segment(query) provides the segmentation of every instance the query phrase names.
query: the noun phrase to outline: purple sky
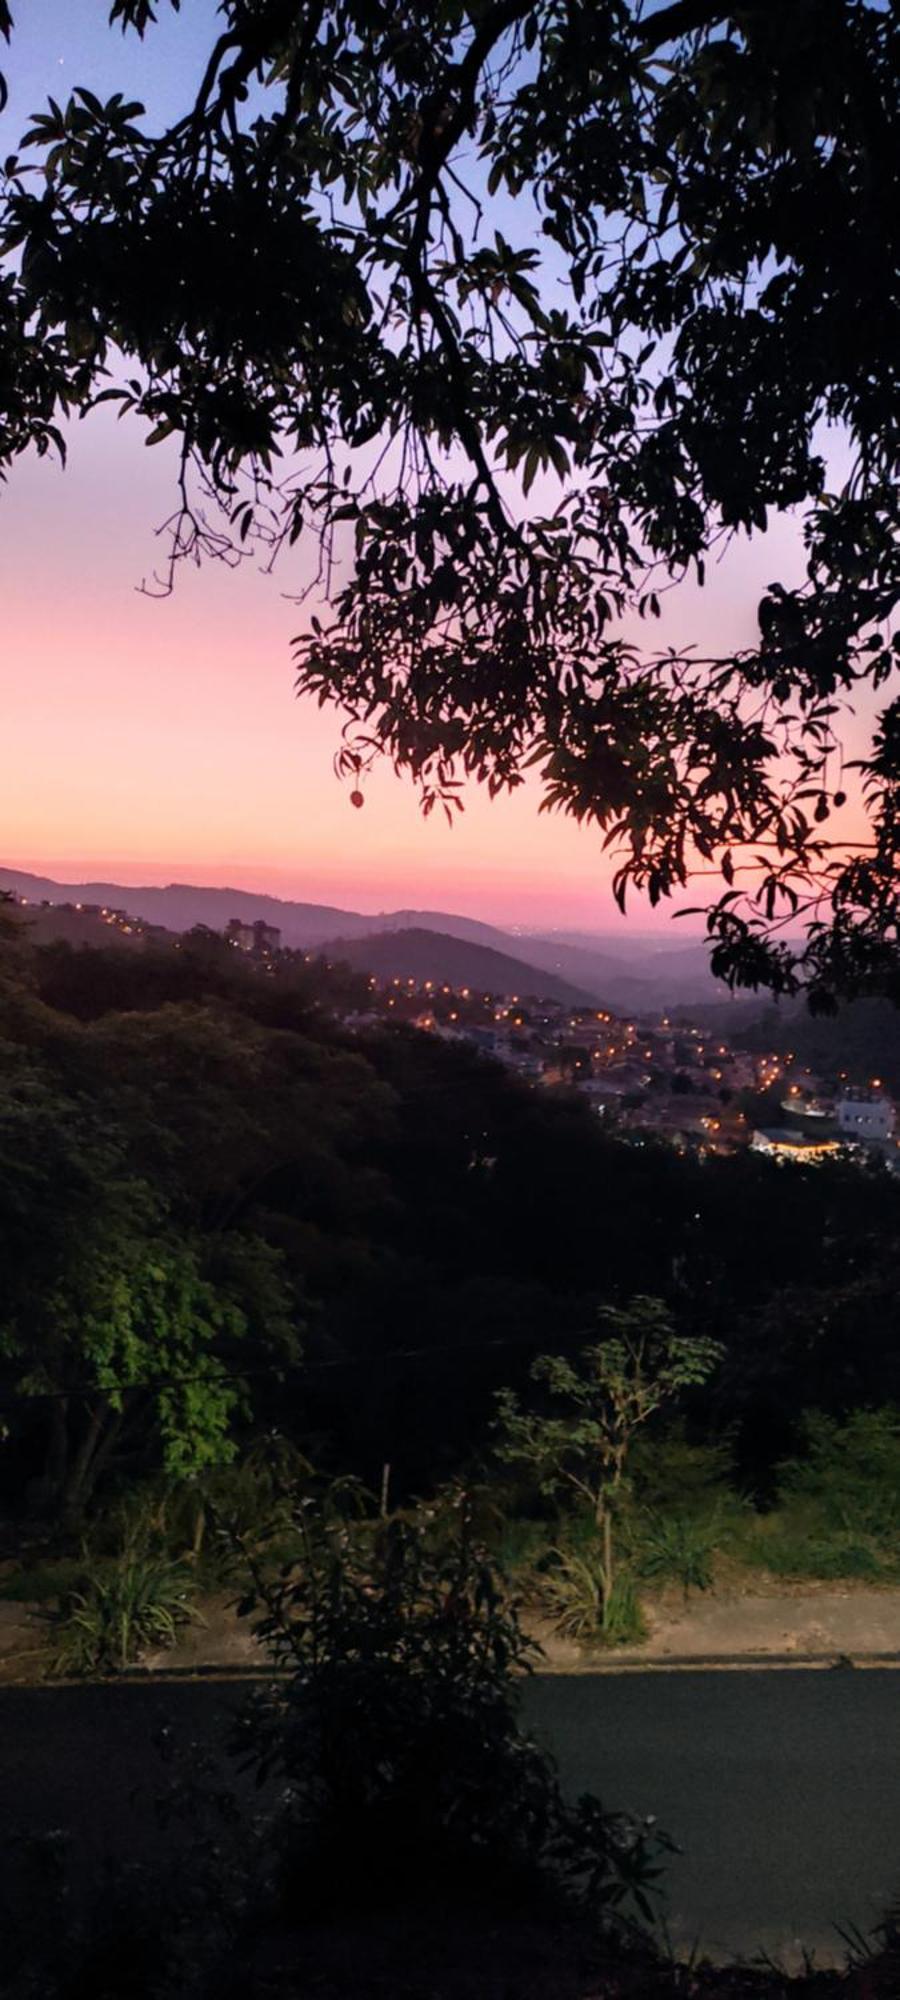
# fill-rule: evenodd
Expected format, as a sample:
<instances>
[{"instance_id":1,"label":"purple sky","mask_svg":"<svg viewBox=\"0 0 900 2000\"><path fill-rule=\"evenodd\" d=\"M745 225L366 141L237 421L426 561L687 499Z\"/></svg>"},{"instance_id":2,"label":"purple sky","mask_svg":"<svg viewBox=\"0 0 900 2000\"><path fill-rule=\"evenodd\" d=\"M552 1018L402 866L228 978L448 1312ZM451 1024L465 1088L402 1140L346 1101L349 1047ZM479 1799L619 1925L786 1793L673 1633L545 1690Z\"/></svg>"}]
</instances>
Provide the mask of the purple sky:
<instances>
[{"instance_id":1,"label":"purple sky","mask_svg":"<svg viewBox=\"0 0 900 2000\"><path fill-rule=\"evenodd\" d=\"M610 865L595 834L553 816L538 817L538 787L494 804L470 789L464 814L452 832L438 813L423 822L413 792L384 769L367 782L365 810L355 813L331 769L340 720L293 698L289 643L304 615L285 598L302 581L309 556L301 547L271 579L248 566L235 575L217 565L181 573L174 598L154 601L135 588L159 559L153 531L172 508L172 455L166 447L146 451L140 429L103 411L73 429L66 472L50 461L22 461L3 493L3 638L0 673L8 762L0 808L0 860L67 873L102 872L132 879L228 881L371 909L393 906L454 907L496 920L611 928L620 925L608 888ZM189 100L216 17L210 0L192 0L180 17L165 16L143 44L107 30L102 0L20 0L12 48L4 64L12 88L0 142L10 152L31 109L83 82L103 95L119 87L145 99L157 117L176 115ZM669 595L662 638L718 650L753 638L755 605L766 582L798 566L797 529L783 522L763 540L734 546L701 593L690 587ZM632 921L639 930L661 921L636 901Z\"/></svg>"}]
</instances>

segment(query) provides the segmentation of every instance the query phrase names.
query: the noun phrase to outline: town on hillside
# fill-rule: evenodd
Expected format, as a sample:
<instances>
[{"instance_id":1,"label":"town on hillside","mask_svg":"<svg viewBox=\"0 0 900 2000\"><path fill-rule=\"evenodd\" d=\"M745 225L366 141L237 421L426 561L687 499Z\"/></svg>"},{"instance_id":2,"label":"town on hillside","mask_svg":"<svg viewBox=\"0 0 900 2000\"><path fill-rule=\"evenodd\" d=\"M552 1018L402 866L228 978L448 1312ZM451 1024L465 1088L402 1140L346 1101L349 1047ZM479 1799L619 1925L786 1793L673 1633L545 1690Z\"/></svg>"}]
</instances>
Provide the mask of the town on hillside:
<instances>
[{"instance_id":1,"label":"town on hillside","mask_svg":"<svg viewBox=\"0 0 900 2000\"><path fill-rule=\"evenodd\" d=\"M752 1039L742 1029L732 1036L693 1021L685 1007L628 1019L610 1009L541 996L538 971L535 992L500 993L409 976L355 975L343 998L329 990L329 1010L354 1035L395 1022L414 1031L461 1043L514 1073L529 1086L577 1091L608 1128L634 1144L661 1139L681 1152L727 1154L749 1149L784 1163L817 1163L838 1153L864 1164L881 1161L889 1172L900 1174L900 1124L893 1098L883 1079L848 1070L815 1071L796 1053L740 1046ZM54 930L73 943L102 940L104 929L123 945L182 945L172 932L116 908L88 903L43 903L37 909L52 914ZM336 966L323 952L285 950L276 925L233 917L221 933L207 933L269 977L300 962L331 974ZM13 898L25 917L39 914L25 897Z\"/></svg>"},{"instance_id":2,"label":"town on hillside","mask_svg":"<svg viewBox=\"0 0 900 2000\"><path fill-rule=\"evenodd\" d=\"M373 986L370 1010L345 1016L346 1025L358 1028L382 1023L386 1011L421 1031L464 1042L536 1086L575 1089L608 1126L635 1143L651 1138L664 1139L680 1151L731 1153L748 1147L784 1162L817 1162L842 1150L862 1161L880 1157L891 1171L900 1172L895 1106L881 1079L816 1074L790 1053L758 1053L735 1046L707 1028L694 1024L683 1013L626 1020L606 1010L586 1006L570 1010L561 1003L524 995L482 994L396 978Z\"/></svg>"}]
</instances>

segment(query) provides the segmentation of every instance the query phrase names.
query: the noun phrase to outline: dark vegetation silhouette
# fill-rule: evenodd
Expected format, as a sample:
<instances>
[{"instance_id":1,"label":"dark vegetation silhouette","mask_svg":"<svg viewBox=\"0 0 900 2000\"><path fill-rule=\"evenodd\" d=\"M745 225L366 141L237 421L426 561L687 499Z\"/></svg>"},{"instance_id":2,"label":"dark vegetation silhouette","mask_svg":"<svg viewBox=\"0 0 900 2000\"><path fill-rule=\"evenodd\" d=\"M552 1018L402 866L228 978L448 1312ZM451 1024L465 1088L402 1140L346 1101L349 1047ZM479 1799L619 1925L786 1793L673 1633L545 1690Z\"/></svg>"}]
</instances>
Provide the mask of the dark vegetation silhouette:
<instances>
[{"instance_id":1,"label":"dark vegetation silhouette","mask_svg":"<svg viewBox=\"0 0 900 2000\"><path fill-rule=\"evenodd\" d=\"M120 91L104 103L83 85L10 135L0 211L0 327L6 360L0 462L9 469L26 448L65 453L65 420L107 401L175 455L166 589L182 559L273 560L302 537L319 549L320 610L307 609L295 646L298 687L348 716L337 761L358 806L371 760L385 754L452 818L465 776L504 792L538 770L546 804L598 829L617 856L616 895L670 896L697 871L727 884L708 912L714 970L733 983L806 990L817 1009L843 994L898 994L896 842L900 731L896 693L898 255L897 13L877 0L677 1L651 7L624 0L415 0L400 17L366 0L227 0L182 116L162 131ZM665 632L669 590L786 510L802 523L804 574L772 579L758 602L755 633L734 653L703 655ZM848 703L881 697L869 753L848 781L844 750ZM114 0L112 27L149 37L165 0Z\"/></svg>"},{"instance_id":2,"label":"dark vegetation silhouette","mask_svg":"<svg viewBox=\"0 0 900 2000\"><path fill-rule=\"evenodd\" d=\"M583 1995L601 1962L611 1994L676 1993L679 1977L631 1927L655 1909L665 1849L651 1832L562 1798L554 1772L518 1722L518 1673L527 1656L517 1603L594 1645L638 1635L640 1590L660 1582L704 1590L722 1551L791 1576L891 1578L900 1442L894 1312L900 1265L900 1190L888 1174L839 1164L788 1173L758 1156L695 1158L615 1140L573 1093L530 1090L489 1060L405 1027L343 1025L369 987L351 969L289 953L255 967L206 932L137 952L33 945L19 915L0 907L0 1395L3 1548L0 1593L46 1600L57 1671L107 1674L168 1643L207 1592L240 1594L288 1680L243 1726L238 1751L263 1778L260 1812L246 1806L246 1780L177 1753L173 1785L189 1831L94 1889L62 1839L17 1844L6 1880L4 1936L21 1995L113 1996L121 1987L155 1996L267 1991L275 1952L289 1992L317 1965L324 1994L462 1993L476 1963L487 1994L505 1992L514 1964L523 1990ZM563 1498L561 1472L586 1467L591 1505Z\"/></svg>"},{"instance_id":3,"label":"dark vegetation silhouette","mask_svg":"<svg viewBox=\"0 0 900 2000\"><path fill-rule=\"evenodd\" d=\"M173 1641L199 1590L220 1588L210 1526L220 1508L261 1531L279 1491L326 1474L359 1477L392 1507L414 1507L459 1477L480 1494L480 1530L544 1616L580 1640L617 1643L641 1632L640 1592L654 1579L707 1588L720 1556L787 1575L892 1578L891 1507L873 1504L868 1462L887 1497L897 1470L900 1386L893 1311L900 1266L900 1189L885 1171L847 1164L785 1172L758 1156L696 1158L610 1135L573 1092L530 1090L484 1057L401 1026L344 1027L369 986L348 968L291 954L250 966L210 932L137 952L33 945L19 920L6 915L0 1078L2 1503L9 1549L24 1548L24 1567L0 1583L12 1595L62 1600L58 1663L67 1670L124 1666L149 1644ZM656 1370L666 1356L678 1363L657 1409Z\"/></svg>"},{"instance_id":4,"label":"dark vegetation silhouette","mask_svg":"<svg viewBox=\"0 0 900 2000\"><path fill-rule=\"evenodd\" d=\"M900 1399L893 1307L900 1270L900 1189L886 1172L838 1164L790 1173L755 1155L700 1159L611 1137L574 1093L531 1090L471 1050L402 1028L348 1032L334 1013L359 997L358 974L288 957L272 972L249 969L213 935L188 937L181 951L101 952L29 946L15 925L0 988L2 1326L0 1332L4 1502L23 1517L81 1519L97 1499L151 1477L190 1478L226 1464L274 1426L302 1448L314 1437L334 1471L353 1470L375 1487L389 1462L395 1498L428 1491L490 1449L494 1390L524 1385L539 1353L575 1354L595 1337L598 1308L624 1308L637 1292L662 1302L680 1333L722 1343L722 1364L690 1404L702 1434L731 1435L742 1482L765 1496L780 1460L796 1449L805 1408L835 1416Z\"/></svg>"}]
</instances>

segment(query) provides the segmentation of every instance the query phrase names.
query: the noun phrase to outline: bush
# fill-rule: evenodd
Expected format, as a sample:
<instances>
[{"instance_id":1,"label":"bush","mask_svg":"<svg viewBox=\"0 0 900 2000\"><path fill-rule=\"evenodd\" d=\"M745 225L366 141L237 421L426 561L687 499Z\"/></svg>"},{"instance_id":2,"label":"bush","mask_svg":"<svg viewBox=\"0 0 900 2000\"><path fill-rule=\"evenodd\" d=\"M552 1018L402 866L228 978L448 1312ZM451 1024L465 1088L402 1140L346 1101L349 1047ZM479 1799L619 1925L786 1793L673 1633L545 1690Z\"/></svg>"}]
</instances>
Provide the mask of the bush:
<instances>
[{"instance_id":1,"label":"bush","mask_svg":"<svg viewBox=\"0 0 900 2000\"><path fill-rule=\"evenodd\" d=\"M561 1635L583 1645L598 1644L621 1645L639 1642L646 1637L646 1625L636 1593L634 1579L626 1570L620 1570L609 1593L605 1592L602 1565L588 1543L585 1547L554 1548L550 1551L548 1566L539 1573L539 1590L553 1626Z\"/></svg>"},{"instance_id":2,"label":"bush","mask_svg":"<svg viewBox=\"0 0 900 2000\"><path fill-rule=\"evenodd\" d=\"M610 1918L634 1909L648 1916L666 1843L638 1822L604 1814L595 1799L570 1806L563 1800L552 1760L519 1725L521 1679L537 1651L521 1632L517 1613L483 1551L472 1544L464 1509L460 1510L454 1544L435 1548L429 1522L403 1520L342 1527L308 1506L297 1519L305 1550L303 1564L271 1586L261 1574L256 1593L239 1607L248 1616L263 1611L254 1628L287 1679L253 1702L240 1724L239 1747L259 1779L278 1778L280 1799L272 1832L284 1894L311 1907L338 1898L342 1906L455 1897L587 1900Z\"/></svg>"},{"instance_id":3,"label":"bush","mask_svg":"<svg viewBox=\"0 0 900 2000\"><path fill-rule=\"evenodd\" d=\"M713 1558L721 1536L721 1524L717 1514L707 1518L682 1514L649 1515L639 1524L637 1532L637 1559L642 1577L658 1580L671 1580L680 1584L686 1600L691 1589L705 1591L711 1588L714 1580Z\"/></svg>"},{"instance_id":4,"label":"bush","mask_svg":"<svg viewBox=\"0 0 900 2000\"><path fill-rule=\"evenodd\" d=\"M763 1565L777 1575L831 1580L854 1579L878 1581L898 1575L896 1522L900 1513L900 1411L889 1406L877 1411L858 1409L841 1422L816 1411L805 1416L802 1428L805 1448L779 1466L779 1504L756 1521L744 1540L744 1553L751 1562Z\"/></svg>"},{"instance_id":5,"label":"bush","mask_svg":"<svg viewBox=\"0 0 900 2000\"><path fill-rule=\"evenodd\" d=\"M640 1644L647 1636L647 1625L639 1599L635 1580L629 1571L620 1569L605 1603L601 1636L603 1643L610 1645Z\"/></svg>"},{"instance_id":6,"label":"bush","mask_svg":"<svg viewBox=\"0 0 900 2000\"><path fill-rule=\"evenodd\" d=\"M602 1575L589 1554L555 1548L549 1552L549 1566L541 1572L539 1586L542 1599L555 1630L563 1636L584 1645L598 1641L602 1633L604 1605L604 1591Z\"/></svg>"},{"instance_id":7,"label":"bush","mask_svg":"<svg viewBox=\"0 0 900 2000\"><path fill-rule=\"evenodd\" d=\"M891 1575L891 1562L876 1545L823 1527L821 1519L810 1518L808 1511L789 1506L772 1512L758 1521L747 1540L746 1552L750 1562L782 1577L840 1581L847 1579L878 1581Z\"/></svg>"},{"instance_id":8,"label":"bush","mask_svg":"<svg viewBox=\"0 0 900 2000\"><path fill-rule=\"evenodd\" d=\"M201 1564L206 1577L215 1579L223 1558L223 1540L214 1530L223 1523L229 1532L261 1548L289 1535L292 1510L297 1492L312 1488L316 1476L307 1457L289 1440L274 1431L255 1440L244 1455L227 1466L215 1467L196 1478L167 1488L160 1505L160 1523L171 1551L189 1552L191 1560Z\"/></svg>"},{"instance_id":9,"label":"bush","mask_svg":"<svg viewBox=\"0 0 900 2000\"><path fill-rule=\"evenodd\" d=\"M78 1559L70 1557L48 1558L22 1563L0 1576L0 1602L13 1602L28 1605L58 1601L67 1593L79 1587L84 1567Z\"/></svg>"},{"instance_id":10,"label":"bush","mask_svg":"<svg viewBox=\"0 0 900 2000\"><path fill-rule=\"evenodd\" d=\"M632 1454L631 1487L637 1506L657 1516L671 1512L681 1517L715 1514L723 1525L743 1512L744 1502L734 1486L734 1456L729 1438L709 1443L688 1442L683 1425L675 1423L659 1436L638 1439Z\"/></svg>"},{"instance_id":11,"label":"bush","mask_svg":"<svg viewBox=\"0 0 900 2000\"><path fill-rule=\"evenodd\" d=\"M86 1675L120 1671L137 1661L147 1648L173 1645L180 1627L195 1615L191 1602L194 1581L184 1565L134 1542L126 1545L118 1556L104 1562L87 1555L82 1585L71 1593L60 1611L53 1670L64 1675Z\"/></svg>"},{"instance_id":12,"label":"bush","mask_svg":"<svg viewBox=\"0 0 900 2000\"><path fill-rule=\"evenodd\" d=\"M879 1410L856 1410L841 1423L819 1412L808 1413L803 1423L804 1451L779 1467L779 1492L789 1501L805 1506L833 1531L858 1539L869 1537L894 1541L900 1510L900 1410L889 1406Z\"/></svg>"}]
</instances>

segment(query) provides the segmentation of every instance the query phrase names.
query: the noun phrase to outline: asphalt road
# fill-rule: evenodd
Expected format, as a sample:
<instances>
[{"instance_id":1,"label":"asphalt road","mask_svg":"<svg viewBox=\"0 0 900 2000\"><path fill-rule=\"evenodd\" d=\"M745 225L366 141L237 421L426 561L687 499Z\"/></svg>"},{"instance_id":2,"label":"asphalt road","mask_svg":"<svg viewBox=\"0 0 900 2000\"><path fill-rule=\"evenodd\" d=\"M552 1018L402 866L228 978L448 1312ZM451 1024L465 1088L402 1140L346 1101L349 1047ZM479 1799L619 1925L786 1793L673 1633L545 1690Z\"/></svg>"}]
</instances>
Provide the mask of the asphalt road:
<instances>
[{"instance_id":1,"label":"asphalt road","mask_svg":"<svg viewBox=\"0 0 900 2000\"><path fill-rule=\"evenodd\" d=\"M670 1864L668 1917L672 1938L683 1947L696 1942L714 1955L797 1955L802 1945L831 1960L843 1950L836 1926L869 1928L900 1891L900 1673L849 1670L694 1672L538 1678L527 1691L528 1720L554 1748L567 1790L594 1790L610 1806L655 1815L684 1849ZM121 1858L174 1837L158 1828L152 1803L166 1776L152 1740L167 1721L180 1739L194 1737L211 1747L223 1739L229 1711L244 1693L232 1684L122 1684L100 1687L34 1687L0 1689L0 1838L52 1828L70 1828L86 1866L113 1852Z\"/></svg>"},{"instance_id":2,"label":"asphalt road","mask_svg":"<svg viewBox=\"0 0 900 2000\"><path fill-rule=\"evenodd\" d=\"M805 1946L831 1962L844 1951L837 1927L869 1930L900 1895L900 1672L833 1670L695 1672L543 1679L529 1691L530 1719L554 1749L567 1790L594 1789L606 1804L654 1814L684 1851L669 1864L669 1922L673 1939L683 1948L697 1941L712 1956L766 1952L796 1962Z\"/></svg>"}]
</instances>

